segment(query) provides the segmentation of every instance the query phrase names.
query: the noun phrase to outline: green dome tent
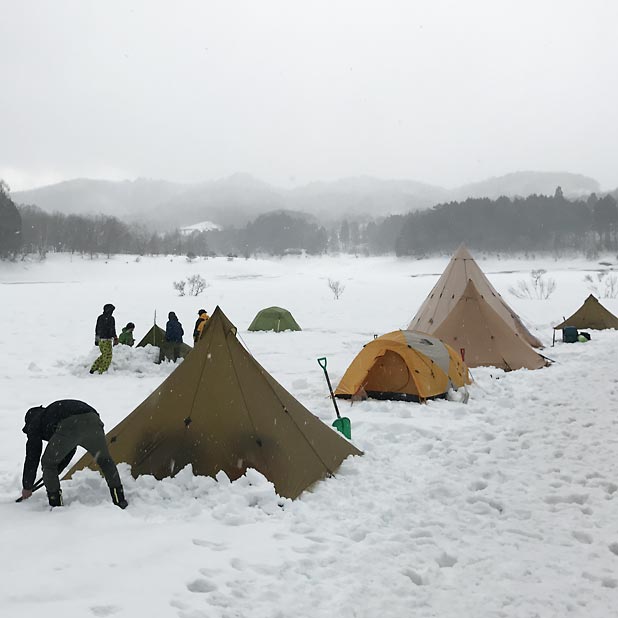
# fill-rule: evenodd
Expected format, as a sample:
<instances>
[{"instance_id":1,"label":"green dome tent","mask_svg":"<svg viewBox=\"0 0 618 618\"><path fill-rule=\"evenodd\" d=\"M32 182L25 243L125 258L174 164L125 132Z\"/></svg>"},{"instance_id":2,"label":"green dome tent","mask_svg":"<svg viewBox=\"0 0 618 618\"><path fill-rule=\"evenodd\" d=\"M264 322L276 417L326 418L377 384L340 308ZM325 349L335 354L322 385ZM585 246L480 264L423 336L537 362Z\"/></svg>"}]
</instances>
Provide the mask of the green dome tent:
<instances>
[{"instance_id":1,"label":"green dome tent","mask_svg":"<svg viewBox=\"0 0 618 618\"><path fill-rule=\"evenodd\" d=\"M272 331L279 332L287 330L298 331L302 330L289 311L279 307L273 306L262 310L256 315L248 329L250 331Z\"/></svg>"}]
</instances>

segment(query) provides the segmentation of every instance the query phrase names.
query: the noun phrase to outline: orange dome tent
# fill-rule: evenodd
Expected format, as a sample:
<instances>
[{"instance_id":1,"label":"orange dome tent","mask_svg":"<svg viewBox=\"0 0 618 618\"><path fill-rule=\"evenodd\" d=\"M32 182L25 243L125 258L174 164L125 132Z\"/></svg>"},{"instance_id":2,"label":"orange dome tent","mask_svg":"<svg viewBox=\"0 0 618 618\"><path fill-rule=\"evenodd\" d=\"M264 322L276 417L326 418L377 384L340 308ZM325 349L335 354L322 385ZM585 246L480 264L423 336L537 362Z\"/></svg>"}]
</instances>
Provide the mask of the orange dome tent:
<instances>
[{"instance_id":1,"label":"orange dome tent","mask_svg":"<svg viewBox=\"0 0 618 618\"><path fill-rule=\"evenodd\" d=\"M371 398L416 401L423 401L427 399L445 396L449 388L458 388L471 383L468 368L455 350L435 337L414 331L399 330L383 335L366 344L347 369L335 392L335 397L350 398L365 394Z\"/></svg>"}]
</instances>

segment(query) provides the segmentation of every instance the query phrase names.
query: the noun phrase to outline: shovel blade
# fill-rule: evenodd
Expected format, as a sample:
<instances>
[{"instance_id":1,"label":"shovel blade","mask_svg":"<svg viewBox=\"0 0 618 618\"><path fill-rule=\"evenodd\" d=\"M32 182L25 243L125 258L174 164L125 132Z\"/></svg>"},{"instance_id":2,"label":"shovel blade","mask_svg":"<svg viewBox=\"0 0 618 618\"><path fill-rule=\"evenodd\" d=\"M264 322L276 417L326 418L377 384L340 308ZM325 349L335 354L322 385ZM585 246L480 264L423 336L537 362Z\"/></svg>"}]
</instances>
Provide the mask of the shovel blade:
<instances>
[{"instance_id":1,"label":"shovel blade","mask_svg":"<svg viewBox=\"0 0 618 618\"><path fill-rule=\"evenodd\" d=\"M351 423L349 418L345 417L341 417L334 420L332 426L334 427L348 439L351 439Z\"/></svg>"}]
</instances>

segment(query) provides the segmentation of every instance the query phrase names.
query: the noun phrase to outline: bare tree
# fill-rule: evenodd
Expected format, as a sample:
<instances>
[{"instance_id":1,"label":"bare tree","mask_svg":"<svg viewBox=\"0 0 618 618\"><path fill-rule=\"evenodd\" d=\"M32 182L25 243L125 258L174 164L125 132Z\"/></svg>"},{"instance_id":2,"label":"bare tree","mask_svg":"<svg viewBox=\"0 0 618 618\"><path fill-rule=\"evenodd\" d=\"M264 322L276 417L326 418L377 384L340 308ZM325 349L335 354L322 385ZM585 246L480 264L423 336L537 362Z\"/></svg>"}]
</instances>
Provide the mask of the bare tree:
<instances>
[{"instance_id":1,"label":"bare tree","mask_svg":"<svg viewBox=\"0 0 618 618\"><path fill-rule=\"evenodd\" d=\"M173 282L173 286L178 292L179 296L183 296L187 295L193 296L197 296L203 292L209 285L204 278L198 274L188 277L187 279Z\"/></svg>"},{"instance_id":2,"label":"bare tree","mask_svg":"<svg viewBox=\"0 0 618 618\"><path fill-rule=\"evenodd\" d=\"M584 280L589 284L589 288L598 298L616 298L618 295L618 278L615 273L610 274L607 270L601 270L596 273L596 280L589 274L585 275Z\"/></svg>"},{"instance_id":3,"label":"bare tree","mask_svg":"<svg viewBox=\"0 0 618 618\"><path fill-rule=\"evenodd\" d=\"M173 282L173 286L175 290L177 290L179 296L185 296L186 292L185 290L186 282L187 281L181 280Z\"/></svg>"},{"instance_id":4,"label":"bare tree","mask_svg":"<svg viewBox=\"0 0 618 618\"><path fill-rule=\"evenodd\" d=\"M553 278L543 279L546 272L544 269L532 270L530 276L531 280L530 284L524 280L519 280L516 286L509 287L509 292L518 298L524 299L525 298L543 300L548 299L558 286Z\"/></svg>"},{"instance_id":5,"label":"bare tree","mask_svg":"<svg viewBox=\"0 0 618 618\"><path fill-rule=\"evenodd\" d=\"M345 285L342 285L340 281L331 279L329 277L328 281L328 285L333 295L336 300L341 296L345 289Z\"/></svg>"},{"instance_id":6,"label":"bare tree","mask_svg":"<svg viewBox=\"0 0 618 618\"><path fill-rule=\"evenodd\" d=\"M193 296L197 296L203 292L208 286L207 281L198 274L191 276L187 278L187 282L189 286L189 295Z\"/></svg>"}]
</instances>

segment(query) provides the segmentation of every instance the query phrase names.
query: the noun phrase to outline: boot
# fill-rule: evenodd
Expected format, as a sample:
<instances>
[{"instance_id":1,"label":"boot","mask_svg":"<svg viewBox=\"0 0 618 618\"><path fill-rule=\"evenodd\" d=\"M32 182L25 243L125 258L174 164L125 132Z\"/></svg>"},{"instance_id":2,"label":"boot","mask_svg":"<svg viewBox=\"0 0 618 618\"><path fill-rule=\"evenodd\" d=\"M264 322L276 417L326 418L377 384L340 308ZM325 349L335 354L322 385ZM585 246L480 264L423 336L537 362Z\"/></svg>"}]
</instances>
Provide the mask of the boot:
<instances>
[{"instance_id":1,"label":"boot","mask_svg":"<svg viewBox=\"0 0 618 618\"><path fill-rule=\"evenodd\" d=\"M56 492L47 492L49 505L52 507L58 507L63 506L62 495L61 489Z\"/></svg>"},{"instance_id":2,"label":"boot","mask_svg":"<svg viewBox=\"0 0 618 618\"><path fill-rule=\"evenodd\" d=\"M119 508L124 509L128 506L128 502L125 498L123 488L121 487L113 487L115 488L110 488L110 492L114 505L118 506Z\"/></svg>"}]
</instances>

